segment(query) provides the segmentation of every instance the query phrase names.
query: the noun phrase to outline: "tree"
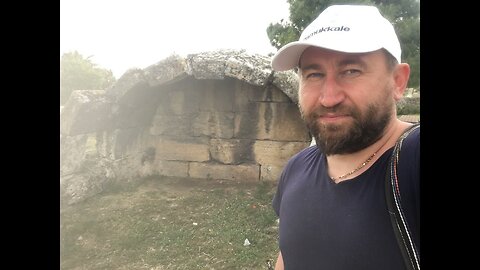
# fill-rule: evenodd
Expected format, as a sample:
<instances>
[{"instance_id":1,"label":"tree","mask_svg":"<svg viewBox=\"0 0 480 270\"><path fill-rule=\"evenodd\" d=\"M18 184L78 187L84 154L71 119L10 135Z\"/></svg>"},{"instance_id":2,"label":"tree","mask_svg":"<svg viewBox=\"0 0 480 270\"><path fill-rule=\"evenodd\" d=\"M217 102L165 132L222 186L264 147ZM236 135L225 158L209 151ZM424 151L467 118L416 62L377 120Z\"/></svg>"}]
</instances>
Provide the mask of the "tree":
<instances>
[{"instance_id":1,"label":"tree","mask_svg":"<svg viewBox=\"0 0 480 270\"><path fill-rule=\"evenodd\" d=\"M267 29L267 34L272 45L278 49L290 42L298 40L302 31L327 7L333 4L368 4L377 6L382 14L392 22L399 38L402 48L402 61L409 63L411 67L411 76L407 87L419 88L420 82L420 30L419 32L420 21L419 0L287 0L290 6L289 8L290 14L288 22L282 19L279 23L270 23Z\"/></svg>"},{"instance_id":2,"label":"tree","mask_svg":"<svg viewBox=\"0 0 480 270\"><path fill-rule=\"evenodd\" d=\"M103 90L114 84L116 80L111 70L107 70L99 67L95 64L91 62L90 57L85 58L76 51L72 52L66 53L61 56L60 67L60 105L64 105L74 90Z\"/></svg>"}]
</instances>

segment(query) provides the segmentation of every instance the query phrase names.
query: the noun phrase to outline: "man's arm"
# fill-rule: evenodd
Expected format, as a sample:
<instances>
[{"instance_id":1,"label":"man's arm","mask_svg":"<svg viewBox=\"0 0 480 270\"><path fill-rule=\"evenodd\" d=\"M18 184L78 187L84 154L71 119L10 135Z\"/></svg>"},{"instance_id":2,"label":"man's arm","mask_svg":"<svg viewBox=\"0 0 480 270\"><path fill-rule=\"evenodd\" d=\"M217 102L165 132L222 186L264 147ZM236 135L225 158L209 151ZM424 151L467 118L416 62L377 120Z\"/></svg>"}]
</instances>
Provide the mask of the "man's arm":
<instances>
[{"instance_id":1,"label":"man's arm","mask_svg":"<svg viewBox=\"0 0 480 270\"><path fill-rule=\"evenodd\" d=\"M273 270L284 270L284 266L283 259L281 252L279 252L279 253L276 264L275 265L275 269Z\"/></svg>"}]
</instances>

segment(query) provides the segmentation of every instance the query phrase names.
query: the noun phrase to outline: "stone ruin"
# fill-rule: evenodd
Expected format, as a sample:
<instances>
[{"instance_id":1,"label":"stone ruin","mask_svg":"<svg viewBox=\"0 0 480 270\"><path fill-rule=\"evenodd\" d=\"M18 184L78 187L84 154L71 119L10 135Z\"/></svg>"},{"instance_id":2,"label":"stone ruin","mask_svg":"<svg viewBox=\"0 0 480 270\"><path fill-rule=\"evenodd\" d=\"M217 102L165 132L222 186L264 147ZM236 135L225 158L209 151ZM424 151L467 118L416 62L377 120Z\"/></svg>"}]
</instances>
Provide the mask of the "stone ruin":
<instances>
[{"instance_id":1,"label":"stone ruin","mask_svg":"<svg viewBox=\"0 0 480 270\"><path fill-rule=\"evenodd\" d=\"M310 144L311 137L301 118L297 105L297 77L293 71L275 72L270 68L270 58L259 55L250 55L242 51L227 50L192 54L184 58L174 55L144 69L130 69L108 90L88 90L74 91L61 111L60 124L60 187L62 201L69 204L81 201L103 191L112 183L126 183L152 176L167 176L206 179L220 179L238 181L276 181L288 159L293 155Z\"/></svg>"}]
</instances>

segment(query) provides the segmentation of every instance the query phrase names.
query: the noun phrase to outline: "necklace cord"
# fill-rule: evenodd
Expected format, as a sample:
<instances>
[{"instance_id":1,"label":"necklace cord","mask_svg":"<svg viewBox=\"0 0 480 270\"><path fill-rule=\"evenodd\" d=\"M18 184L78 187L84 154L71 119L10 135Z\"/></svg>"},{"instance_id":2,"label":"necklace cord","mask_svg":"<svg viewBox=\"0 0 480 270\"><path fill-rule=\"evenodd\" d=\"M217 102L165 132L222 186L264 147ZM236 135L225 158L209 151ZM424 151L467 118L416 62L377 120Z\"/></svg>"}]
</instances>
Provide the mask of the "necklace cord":
<instances>
[{"instance_id":1,"label":"necklace cord","mask_svg":"<svg viewBox=\"0 0 480 270\"><path fill-rule=\"evenodd\" d=\"M377 153L380 149L375 152L365 161L356 168L353 170L347 173L337 177L331 177L331 179L335 181L341 179L342 179L348 176L353 174L358 171L364 167L375 157Z\"/></svg>"}]
</instances>

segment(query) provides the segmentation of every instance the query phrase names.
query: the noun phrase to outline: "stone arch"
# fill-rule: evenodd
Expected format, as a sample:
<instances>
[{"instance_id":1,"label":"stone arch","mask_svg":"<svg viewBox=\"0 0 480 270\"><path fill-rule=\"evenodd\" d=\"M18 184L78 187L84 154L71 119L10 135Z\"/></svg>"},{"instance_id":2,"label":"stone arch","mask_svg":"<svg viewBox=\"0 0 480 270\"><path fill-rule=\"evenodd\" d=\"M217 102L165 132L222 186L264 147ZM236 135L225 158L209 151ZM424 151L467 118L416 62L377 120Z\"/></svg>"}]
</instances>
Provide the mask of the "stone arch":
<instances>
[{"instance_id":1,"label":"stone arch","mask_svg":"<svg viewBox=\"0 0 480 270\"><path fill-rule=\"evenodd\" d=\"M294 72L273 72L270 67L270 59L264 56L247 54L243 51L216 51L189 55L185 58L173 55L145 69L133 69L126 72L113 87L105 91L91 90L75 91L61 112L61 195L69 202L75 202L102 191L107 181L132 180L154 175L182 177L222 179L240 181L276 181L287 160L294 154L310 144L311 138L298 112L296 91L297 83Z\"/></svg>"}]
</instances>

